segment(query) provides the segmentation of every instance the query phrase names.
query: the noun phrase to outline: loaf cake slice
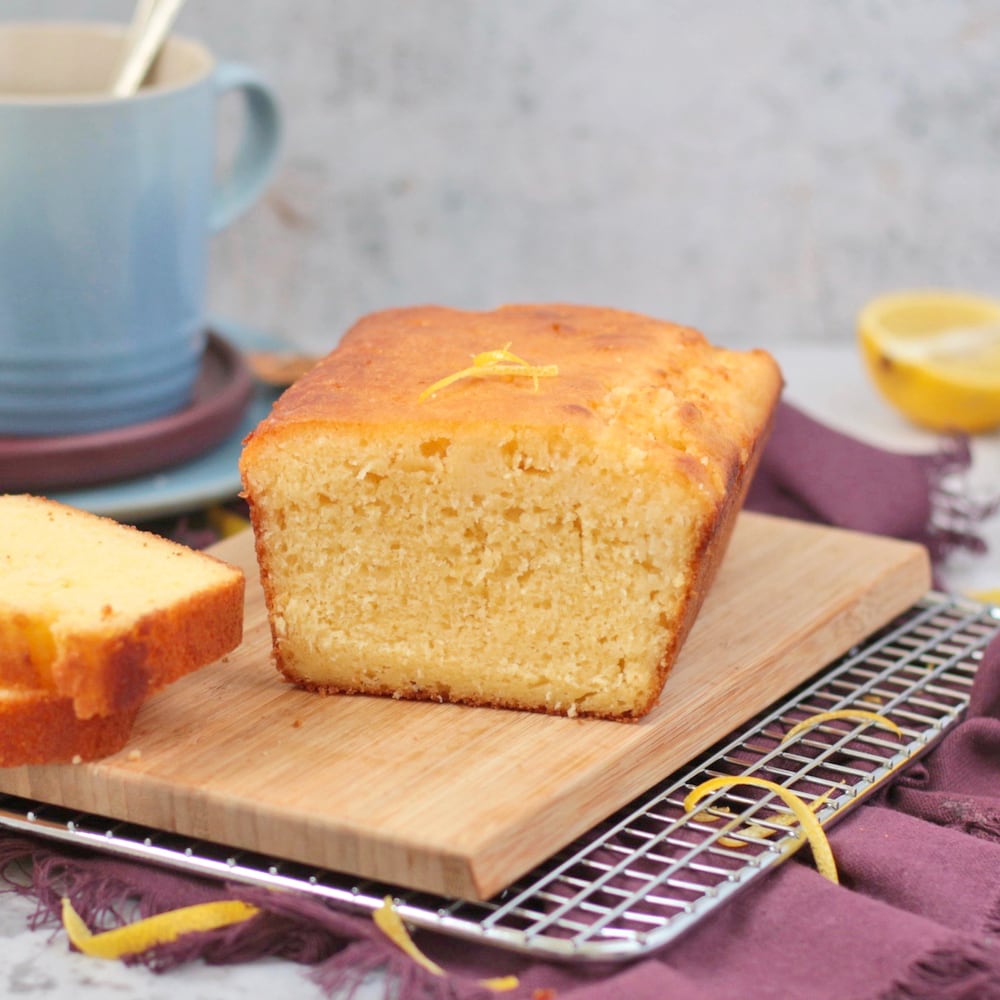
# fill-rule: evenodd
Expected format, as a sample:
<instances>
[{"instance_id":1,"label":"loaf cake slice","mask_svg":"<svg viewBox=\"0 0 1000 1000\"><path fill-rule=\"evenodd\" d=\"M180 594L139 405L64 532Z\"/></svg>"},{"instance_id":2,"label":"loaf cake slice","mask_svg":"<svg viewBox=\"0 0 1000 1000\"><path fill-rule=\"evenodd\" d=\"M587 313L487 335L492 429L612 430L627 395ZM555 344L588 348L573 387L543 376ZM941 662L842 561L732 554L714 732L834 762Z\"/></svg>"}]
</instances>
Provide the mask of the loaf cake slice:
<instances>
[{"instance_id":1,"label":"loaf cake slice","mask_svg":"<svg viewBox=\"0 0 1000 1000\"><path fill-rule=\"evenodd\" d=\"M244 579L242 570L163 538L53 501L25 495L4 495L0 497L0 687L38 691L69 700L78 719L122 715L135 711L150 694L193 670L214 661L239 644L242 634Z\"/></svg>"},{"instance_id":2,"label":"loaf cake slice","mask_svg":"<svg viewBox=\"0 0 1000 1000\"><path fill-rule=\"evenodd\" d=\"M106 715L95 715L83 720L76 715L73 700L39 690L0 687L0 767L40 764L84 762L107 756L122 750L130 737L139 706Z\"/></svg>"},{"instance_id":3,"label":"loaf cake slice","mask_svg":"<svg viewBox=\"0 0 1000 1000\"><path fill-rule=\"evenodd\" d=\"M769 354L716 349L694 330L622 311L570 306L511 306L483 314L428 307L385 311L362 319L327 358L286 392L246 442L241 461L278 668L289 680L316 691L374 694L620 719L639 718L653 706L722 557L779 396L782 377Z\"/></svg>"}]
</instances>

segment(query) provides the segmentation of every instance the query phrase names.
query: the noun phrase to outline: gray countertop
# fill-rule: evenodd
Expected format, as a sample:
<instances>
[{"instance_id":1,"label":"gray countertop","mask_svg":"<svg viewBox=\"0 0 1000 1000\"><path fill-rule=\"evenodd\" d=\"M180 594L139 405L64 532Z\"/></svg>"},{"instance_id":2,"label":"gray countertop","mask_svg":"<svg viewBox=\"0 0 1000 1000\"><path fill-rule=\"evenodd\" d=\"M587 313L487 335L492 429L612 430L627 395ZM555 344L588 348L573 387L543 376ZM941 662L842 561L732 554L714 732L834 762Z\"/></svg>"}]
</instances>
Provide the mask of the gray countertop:
<instances>
[{"instance_id":1,"label":"gray countertop","mask_svg":"<svg viewBox=\"0 0 1000 1000\"><path fill-rule=\"evenodd\" d=\"M174 1000L181 995L186 1000L235 1000L250 997L273 996L288 1000L330 1000L308 979L308 969L291 963L271 959L235 966L209 966L197 962L162 975L138 966L129 967L120 962L96 959L71 951L61 931L29 931L27 922L34 910L34 902L7 893L0 898L0 996L53 999L66 997L75 1000ZM374 983L372 989L360 991L357 1000L375 1000L381 992Z\"/></svg>"}]
</instances>

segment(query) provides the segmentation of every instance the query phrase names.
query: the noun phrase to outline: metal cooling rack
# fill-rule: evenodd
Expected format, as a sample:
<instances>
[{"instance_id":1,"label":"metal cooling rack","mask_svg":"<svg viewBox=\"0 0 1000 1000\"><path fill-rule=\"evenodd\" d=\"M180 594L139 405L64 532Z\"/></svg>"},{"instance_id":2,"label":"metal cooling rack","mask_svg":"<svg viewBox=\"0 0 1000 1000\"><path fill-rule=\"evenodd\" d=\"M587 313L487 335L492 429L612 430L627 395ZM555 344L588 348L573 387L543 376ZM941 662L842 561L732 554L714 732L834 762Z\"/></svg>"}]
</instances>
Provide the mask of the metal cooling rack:
<instances>
[{"instance_id":1,"label":"metal cooling rack","mask_svg":"<svg viewBox=\"0 0 1000 1000\"><path fill-rule=\"evenodd\" d=\"M688 791L715 776L757 776L782 785L812 804L820 823L828 825L933 744L964 712L983 649L1000 630L1000 610L934 592L768 710L566 848L493 899L483 903L437 897L95 816L0 794L0 827L132 858L204 876L310 894L339 909L369 914L390 894L402 916L414 926L555 960L628 960L665 945L802 845L799 827L782 821L788 810L773 793L743 786L713 793L689 812L682 805ZM889 718L902 730L902 738L871 723L840 719L821 724L783 743L783 736L797 722L816 713L862 708Z\"/></svg>"}]
</instances>

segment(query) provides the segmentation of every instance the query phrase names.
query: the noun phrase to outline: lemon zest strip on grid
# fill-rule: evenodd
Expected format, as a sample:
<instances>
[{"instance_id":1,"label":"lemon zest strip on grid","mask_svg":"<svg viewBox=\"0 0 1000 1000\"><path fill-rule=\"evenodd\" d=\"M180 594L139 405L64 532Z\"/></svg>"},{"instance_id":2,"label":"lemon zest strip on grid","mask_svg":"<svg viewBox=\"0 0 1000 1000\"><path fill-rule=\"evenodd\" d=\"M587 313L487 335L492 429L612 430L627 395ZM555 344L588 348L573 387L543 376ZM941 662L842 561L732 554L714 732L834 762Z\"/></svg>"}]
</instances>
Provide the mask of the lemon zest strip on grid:
<instances>
[{"instance_id":1,"label":"lemon zest strip on grid","mask_svg":"<svg viewBox=\"0 0 1000 1000\"><path fill-rule=\"evenodd\" d=\"M739 832L745 837L763 839L771 837L777 832L774 828L753 823L739 829ZM706 823L716 823L724 815L732 815L732 811L727 807L714 807L715 813L705 810L695 815L693 819ZM717 842L722 846L738 849L742 849L748 846L751 841L722 835ZM769 818L770 823L790 827L796 820L795 813L781 813ZM826 802L834 789L830 788L809 803L809 807L815 814Z\"/></svg>"},{"instance_id":2,"label":"lemon zest strip on grid","mask_svg":"<svg viewBox=\"0 0 1000 1000\"><path fill-rule=\"evenodd\" d=\"M803 834L810 844L817 870L822 875L831 881L839 884L835 860L823 827L810 808L801 798L789 789L769 780L752 776L719 776L702 782L688 793L683 802L685 812L690 812L706 796L715 791L744 785L762 788L776 795L787 805L801 825Z\"/></svg>"},{"instance_id":3,"label":"lemon zest strip on grid","mask_svg":"<svg viewBox=\"0 0 1000 1000\"><path fill-rule=\"evenodd\" d=\"M816 713L795 724L783 737L781 741L783 743L808 730L827 721L844 720L868 722L890 731L900 738L904 738L904 734L898 725L883 715L874 712L857 709L846 709L833 711Z\"/></svg>"}]
</instances>

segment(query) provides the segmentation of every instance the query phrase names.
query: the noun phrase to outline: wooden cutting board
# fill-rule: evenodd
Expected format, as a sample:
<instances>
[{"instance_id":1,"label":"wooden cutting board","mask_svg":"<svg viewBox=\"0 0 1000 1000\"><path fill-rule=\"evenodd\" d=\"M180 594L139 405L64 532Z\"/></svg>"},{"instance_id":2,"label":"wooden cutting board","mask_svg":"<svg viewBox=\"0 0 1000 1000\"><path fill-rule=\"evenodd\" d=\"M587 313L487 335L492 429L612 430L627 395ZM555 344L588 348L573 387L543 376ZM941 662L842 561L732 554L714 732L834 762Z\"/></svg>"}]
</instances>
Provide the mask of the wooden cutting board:
<instances>
[{"instance_id":1,"label":"wooden cutting board","mask_svg":"<svg viewBox=\"0 0 1000 1000\"><path fill-rule=\"evenodd\" d=\"M221 544L214 551L248 571L245 642L237 651L157 695L142 709L129 745L119 754L93 764L0 769L0 791L448 896L486 899L686 762L920 598L930 586L926 553L917 545L744 513L714 586L665 686L659 707L638 724L569 719L515 712L360 697L324 697L296 690L281 680L270 661L270 639L249 531Z\"/></svg>"}]
</instances>

